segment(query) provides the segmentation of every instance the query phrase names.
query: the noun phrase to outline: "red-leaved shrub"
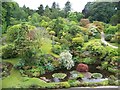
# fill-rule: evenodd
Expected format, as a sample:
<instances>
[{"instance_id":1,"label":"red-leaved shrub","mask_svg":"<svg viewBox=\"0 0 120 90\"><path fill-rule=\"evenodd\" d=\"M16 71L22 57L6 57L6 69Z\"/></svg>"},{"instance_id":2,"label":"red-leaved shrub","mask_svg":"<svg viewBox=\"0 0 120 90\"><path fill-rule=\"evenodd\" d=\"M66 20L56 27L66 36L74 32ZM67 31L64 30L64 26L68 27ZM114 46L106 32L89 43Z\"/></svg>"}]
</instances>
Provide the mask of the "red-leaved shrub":
<instances>
[{"instance_id":1,"label":"red-leaved shrub","mask_svg":"<svg viewBox=\"0 0 120 90\"><path fill-rule=\"evenodd\" d=\"M88 65L80 63L80 65L79 63L76 69L78 72L87 72L88 70Z\"/></svg>"}]
</instances>

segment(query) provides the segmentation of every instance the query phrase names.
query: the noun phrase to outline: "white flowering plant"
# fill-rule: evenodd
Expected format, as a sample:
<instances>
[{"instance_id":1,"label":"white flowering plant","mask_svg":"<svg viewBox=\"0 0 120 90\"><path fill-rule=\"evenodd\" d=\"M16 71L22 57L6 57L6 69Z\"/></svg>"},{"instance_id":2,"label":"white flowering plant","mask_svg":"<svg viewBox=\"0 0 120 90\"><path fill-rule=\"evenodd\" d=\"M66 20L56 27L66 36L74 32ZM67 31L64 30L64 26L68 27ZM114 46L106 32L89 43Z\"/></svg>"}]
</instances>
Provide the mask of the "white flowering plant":
<instances>
[{"instance_id":1,"label":"white flowering plant","mask_svg":"<svg viewBox=\"0 0 120 90\"><path fill-rule=\"evenodd\" d=\"M60 54L60 58L59 59L61 63L65 68L70 69L74 66L74 61L72 60L72 56L70 52L69 51L65 51Z\"/></svg>"}]
</instances>

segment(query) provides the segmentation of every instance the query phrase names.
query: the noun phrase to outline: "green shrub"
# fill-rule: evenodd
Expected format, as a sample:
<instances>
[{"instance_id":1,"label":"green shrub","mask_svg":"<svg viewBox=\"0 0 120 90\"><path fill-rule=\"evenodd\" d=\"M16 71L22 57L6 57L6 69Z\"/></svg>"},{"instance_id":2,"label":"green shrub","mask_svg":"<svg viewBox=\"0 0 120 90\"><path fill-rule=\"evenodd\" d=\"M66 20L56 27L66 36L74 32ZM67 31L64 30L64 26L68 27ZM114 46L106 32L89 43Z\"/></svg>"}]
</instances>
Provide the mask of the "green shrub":
<instances>
[{"instance_id":1,"label":"green shrub","mask_svg":"<svg viewBox=\"0 0 120 90\"><path fill-rule=\"evenodd\" d=\"M53 63L47 63L45 67L46 70L50 71L54 71L55 67L51 64Z\"/></svg>"},{"instance_id":2,"label":"green shrub","mask_svg":"<svg viewBox=\"0 0 120 90\"><path fill-rule=\"evenodd\" d=\"M5 46L2 48L2 58L5 59L9 58L13 58L17 57L18 54L16 49L14 45L15 44L9 44Z\"/></svg>"},{"instance_id":3,"label":"green shrub","mask_svg":"<svg viewBox=\"0 0 120 90\"><path fill-rule=\"evenodd\" d=\"M21 33L23 28L23 24L16 24L18 25L14 25L8 28L7 33L7 40L11 42L12 42L18 38L19 37L21 37L19 33ZM27 28L28 30L35 29L35 27L33 26L29 26L31 25L24 24L25 26L25 28L23 29ZM24 30L24 31L25 31L26 30Z\"/></svg>"},{"instance_id":4,"label":"green shrub","mask_svg":"<svg viewBox=\"0 0 120 90\"><path fill-rule=\"evenodd\" d=\"M59 45L54 45L51 50L52 52L59 55L61 51L61 46Z\"/></svg>"},{"instance_id":5,"label":"green shrub","mask_svg":"<svg viewBox=\"0 0 120 90\"><path fill-rule=\"evenodd\" d=\"M84 58L82 62L88 64L94 64L96 60L92 59L89 57L88 58Z\"/></svg>"},{"instance_id":6,"label":"green shrub","mask_svg":"<svg viewBox=\"0 0 120 90\"><path fill-rule=\"evenodd\" d=\"M82 36L80 37L76 37L72 39L73 46L74 45L78 45L83 46L84 42L84 38Z\"/></svg>"},{"instance_id":7,"label":"green shrub","mask_svg":"<svg viewBox=\"0 0 120 90\"><path fill-rule=\"evenodd\" d=\"M111 42L120 44L120 32L116 32L114 36L111 40Z\"/></svg>"},{"instance_id":8,"label":"green shrub","mask_svg":"<svg viewBox=\"0 0 120 90\"><path fill-rule=\"evenodd\" d=\"M97 79L98 78L102 78L102 74L98 73L93 73L91 77Z\"/></svg>"},{"instance_id":9,"label":"green shrub","mask_svg":"<svg viewBox=\"0 0 120 90\"><path fill-rule=\"evenodd\" d=\"M37 76L45 74L45 69L43 67L39 66L40 67L29 69L31 70L27 70L31 73L32 73L32 76Z\"/></svg>"},{"instance_id":10,"label":"green shrub","mask_svg":"<svg viewBox=\"0 0 120 90\"><path fill-rule=\"evenodd\" d=\"M118 79L113 75L110 75L108 79L108 84L111 85L115 85L115 81Z\"/></svg>"},{"instance_id":11,"label":"green shrub","mask_svg":"<svg viewBox=\"0 0 120 90\"><path fill-rule=\"evenodd\" d=\"M64 79L67 75L64 73L54 73L52 76L52 77L60 79Z\"/></svg>"},{"instance_id":12,"label":"green shrub","mask_svg":"<svg viewBox=\"0 0 120 90\"><path fill-rule=\"evenodd\" d=\"M111 41L111 40L113 36L113 34L107 34L105 38L106 41Z\"/></svg>"},{"instance_id":13,"label":"green shrub","mask_svg":"<svg viewBox=\"0 0 120 90\"><path fill-rule=\"evenodd\" d=\"M118 27L116 26L112 26L110 25L106 30L105 28L105 33L108 34L114 34L119 31Z\"/></svg>"},{"instance_id":14,"label":"green shrub","mask_svg":"<svg viewBox=\"0 0 120 90\"><path fill-rule=\"evenodd\" d=\"M80 85L80 81L73 79L72 80L68 80L68 84L69 83L71 87L76 87Z\"/></svg>"},{"instance_id":15,"label":"green shrub","mask_svg":"<svg viewBox=\"0 0 120 90\"><path fill-rule=\"evenodd\" d=\"M70 86L71 85L67 82L60 82L59 87L62 88L69 88Z\"/></svg>"},{"instance_id":16,"label":"green shrub","mask_svg":"<svg viewBox=\"0 0 120 90\"><path fill-rule=\"evenodd\" d=\"M92 56L96 56L100 58L100 59L104 57L106 55L107 51L105 47L99 42L97 41L93 41L95 42L91 42L87 45L86 50L86 51L90 51L90 53Z\"/></svg>"}]
</instances>

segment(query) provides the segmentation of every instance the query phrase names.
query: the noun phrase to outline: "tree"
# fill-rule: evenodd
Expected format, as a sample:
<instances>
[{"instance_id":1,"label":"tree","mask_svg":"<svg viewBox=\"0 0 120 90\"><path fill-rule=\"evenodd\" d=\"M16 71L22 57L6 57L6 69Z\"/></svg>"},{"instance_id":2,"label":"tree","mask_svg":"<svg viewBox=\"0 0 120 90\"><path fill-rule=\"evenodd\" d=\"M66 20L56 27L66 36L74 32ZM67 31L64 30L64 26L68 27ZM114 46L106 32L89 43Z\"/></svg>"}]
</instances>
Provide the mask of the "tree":
<instances>
[{"instance_id":1,"label":"tree","mask_svg":"<svg viewBox=\"0 0 120 90\"><path fill-rule=\"evenodd\" d=\"M71 12L71 5L70 1L67 1L65 4L64 10L66 14L67 15L70 10Z\"/></svg>"},{"instance_id":2,"label":"tree","mask_svg":"<svg viewBox=\"0 0 120 90\"><path fill-rule=\"evenodd\" d=\"M90 18L92 22L93 21L102 21L106 23L109 23L111 17L116 13L117 3L118 2L88 2L85 6L85 7L82 12L85 16L85 18Z\"/></svg>"},{"instance_id":3,"label":"tree","mask_svg":"<svg viewBox=\"0 0 120 90\"><path fill-rule=\"evenodd\" d=\"M51 16L51 12L49 7L50 6L46 5L44 13L45 16L50 17Z\"/></svg>"},{"instance_id":4,"label":"tree","mask_svg":"<svg viewBox=\"0 0 120 90\"><path fill-rule=\"evenodd\" d=\"M111 17L110 22L112 25L118 25L116 24L120 23L120 10L118 10L116 14Z\"/></svg>"},{"instance_id":5,"label":"tree","mask_svg":"<svg viewBox=\"0 0 120 90\"><path fill-rule=\"evenodd\" d=\"M42 4L38 7L37 13L40 15L43 15L44 11L44 8Z\"/></svg>"},{"instance_id":6,"label":"tree","mask_svg":"<svg viewBox=\"0 0 120 90\"><path fill-rule=\"evenodd\" d=\"M51 14L50 18L55 19L58 17L59 17L59 13L60 13L59 9L59 5L54 2L53 3L51 9Z\"/></svg>"},{"instance_id":7,"label":"tree","mask_svg":"<svg viewBox=\"0 0 120 90\"><path fill-rule=\"evenodd\" d=\"M50 8L55 8L53 9L57 8L57 6L56 2L53 2L52 7Z\"/></svg>"}]
</instances>

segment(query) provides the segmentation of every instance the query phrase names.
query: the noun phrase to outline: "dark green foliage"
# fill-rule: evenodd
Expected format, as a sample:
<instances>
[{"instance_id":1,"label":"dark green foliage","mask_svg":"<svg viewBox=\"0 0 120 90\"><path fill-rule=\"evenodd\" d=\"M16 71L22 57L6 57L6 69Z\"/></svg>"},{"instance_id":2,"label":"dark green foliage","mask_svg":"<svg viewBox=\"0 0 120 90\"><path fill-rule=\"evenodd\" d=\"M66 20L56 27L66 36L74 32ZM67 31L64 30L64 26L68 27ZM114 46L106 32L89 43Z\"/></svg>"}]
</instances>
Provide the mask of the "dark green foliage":
<instances>
[{"instance_id":1,"label":"dark green foliage","mask_svg":"<svg viewBox=\"0 0 120 90\"><path fill-rule=\"evenodd\" d=\"M64 10L67 16L67 14L70 10L71 12L71 5L70 1L67 1L65 4Z\"/></svg>"},{"instance_id":2,"label":"dark green foliage","mask_svg":"<svg viewBox=\"0 0 120 90\"><path fill-rule=\"evenodd\" d=\"M119 3L117 2L88 2L85 6L85 7L82 12L83 12L86 18L88 18L88 16L91 20L92 21L102 21L106 23L109 23L110 22L110 18L114 15L114 12L115 14L117 10L116 9L120 6L115 6Z\"/></svg>"},{"instance_id":3,"label":"dark green foliage","mask_svg":"<svg viewBox=\"0 0 120 90\"><path fill-rule=\"evenodd\" d=\"M43 15L44 9L43 5L41 4L38 8L37 12L38 12L39 15Z\"/></svg>"},{"instance_id":4,"label":"dark green foliage","mask_svg":"<svg viewBox=\"0 0 120 90\"><path fill-rule=\"evenodd\" d=\"M113 36L113 34L107 34L105 38L106 41L111 41L111 40Z\"/></svg>"}]
</instances>

